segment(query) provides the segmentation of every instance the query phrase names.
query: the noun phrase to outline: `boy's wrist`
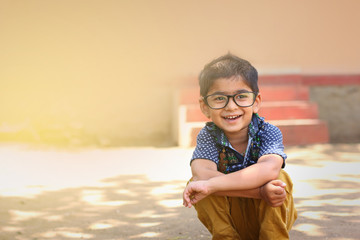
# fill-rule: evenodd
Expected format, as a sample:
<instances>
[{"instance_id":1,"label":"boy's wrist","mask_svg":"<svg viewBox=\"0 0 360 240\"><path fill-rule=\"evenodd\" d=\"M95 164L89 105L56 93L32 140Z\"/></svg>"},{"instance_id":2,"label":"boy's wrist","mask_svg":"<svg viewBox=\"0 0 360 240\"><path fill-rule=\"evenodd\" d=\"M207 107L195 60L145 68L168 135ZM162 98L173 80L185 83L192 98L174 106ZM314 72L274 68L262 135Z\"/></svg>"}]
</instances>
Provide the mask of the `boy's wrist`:
<instances>
[{"instance_id":1,"label":"boy's wrist","mask_svg":"<svg viewBox=\"0 0 360 240\"><path fill-rule=\"evenodd\" d=\"M259 189L259 193L260 199L264 200L263 186L260 186Z\"/></svg>"},{"instance_id":2,"label":"boy's wrist","mask_svg":"<svg viewBox=\"0 0 360 240\"><path fill-rule=\"evenodd\" d=\"M216 192L217 192L216 187L216 180L214 178L210 178L210 179L206 181L206 187L210 196L212 194Z\"/></svg>"}]
</instances>

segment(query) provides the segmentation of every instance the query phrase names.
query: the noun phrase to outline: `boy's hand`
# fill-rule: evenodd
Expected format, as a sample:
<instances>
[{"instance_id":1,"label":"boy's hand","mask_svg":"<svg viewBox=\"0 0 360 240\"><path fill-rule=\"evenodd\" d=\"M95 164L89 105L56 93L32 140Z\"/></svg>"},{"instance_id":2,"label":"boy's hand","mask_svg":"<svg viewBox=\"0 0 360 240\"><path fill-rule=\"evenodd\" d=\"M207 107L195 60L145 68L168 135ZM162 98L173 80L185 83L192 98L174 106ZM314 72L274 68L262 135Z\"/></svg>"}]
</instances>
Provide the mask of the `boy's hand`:
<instances>
[{"instance_id":1,"label":"boy's hand","mask_svg":"<svg viewBox=\"0 0 360 240\"><path fill-rule=\"evenodd\" d=\"M193 181L188 184L183 193L183 205L186 207L192 208L190 207L195 204L204 198L211 194L206 183L208 182L206 181Z\"/></svg>"},{"instance_id":2,"label":"boy's hand","mask_svg":"<svg viewBox=\"0 0 360 240\"><path fill-rule=\"evenodd\" d=\"M284 183L280 180L274 180L269 182L261 187L260 188L260 195L263 200L269 205L273 207L278 207L282 205L286 198L286 192L285 190L286 184Z\"/></svg>"}]
</instances>

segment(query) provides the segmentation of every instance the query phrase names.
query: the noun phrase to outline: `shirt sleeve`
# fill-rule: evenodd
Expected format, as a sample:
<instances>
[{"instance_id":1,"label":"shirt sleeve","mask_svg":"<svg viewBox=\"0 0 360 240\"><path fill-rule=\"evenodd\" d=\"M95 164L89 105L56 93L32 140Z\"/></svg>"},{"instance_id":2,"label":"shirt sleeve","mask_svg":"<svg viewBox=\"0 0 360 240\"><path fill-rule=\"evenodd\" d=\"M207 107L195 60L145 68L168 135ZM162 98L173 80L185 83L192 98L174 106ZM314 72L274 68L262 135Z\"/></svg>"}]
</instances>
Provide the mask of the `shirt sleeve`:
<instances>
[{"instance_id":1,"label":"shirt sleeve","mask_svg":"<svg viewBox=\"0 0 360 240\"><path fill-rule=\"evenodd\" d=\"M280 129L277 127L268 123L267 124L267 125L264 132L261 137L262 145L260 150L259 157L269 154L275 154L280 155L283 159L284 160L282 168L286 167L285 166L285 161L287 157L287 156L284 152L283 138Z\"/></svg>"},{"instance_id":2,"label":"shirt sleeve","mask_svg":"<svg viewBox=\"0 0 360 240\"><path fill-rule=\"evenodd\" d=\"M193 160L198 159L207 159L212 161L216 163L217 165L218 161L218 154L219 154L217 149L215 140L214 138L208 131L205 126L199 133L197 137L197 142L196 147L193 153L190 164Z\"/></svg>"}]
</instances>

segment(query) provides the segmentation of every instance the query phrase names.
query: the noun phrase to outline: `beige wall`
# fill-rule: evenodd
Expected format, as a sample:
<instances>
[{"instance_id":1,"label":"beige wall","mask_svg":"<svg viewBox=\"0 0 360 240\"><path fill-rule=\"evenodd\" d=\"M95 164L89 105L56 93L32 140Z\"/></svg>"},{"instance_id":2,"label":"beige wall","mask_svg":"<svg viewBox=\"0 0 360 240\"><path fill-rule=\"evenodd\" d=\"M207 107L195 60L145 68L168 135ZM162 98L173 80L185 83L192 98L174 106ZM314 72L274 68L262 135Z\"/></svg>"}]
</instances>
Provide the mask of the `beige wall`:
<instances>
[{"instance_id":1,"label":"beige wall","mask_svg":"<svg viewBox=\"0 0 360 240\"><path fill-rule=\"evenodd\" d=\"M171 133L172 99L173 93L183 80L196 76L206 62L229 51L248 59L259 69L260 73L345 74L360 73L360 14L360 1L352 0L291 1L287 0L267 1L172 1L106 0L28 1L0 0L0 140L18 139L61 143L86 144L98 143L106 145L171 145Z\"/></svg>"}]
</instances>

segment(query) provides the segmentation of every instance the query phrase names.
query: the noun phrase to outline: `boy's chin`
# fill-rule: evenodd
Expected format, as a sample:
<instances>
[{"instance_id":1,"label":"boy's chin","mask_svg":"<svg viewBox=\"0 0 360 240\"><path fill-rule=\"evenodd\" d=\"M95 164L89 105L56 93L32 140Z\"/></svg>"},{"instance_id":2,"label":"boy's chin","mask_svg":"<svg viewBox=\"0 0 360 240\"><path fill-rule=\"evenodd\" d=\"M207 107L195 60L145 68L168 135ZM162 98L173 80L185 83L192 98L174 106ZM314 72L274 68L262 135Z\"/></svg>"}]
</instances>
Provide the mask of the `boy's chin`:
<instances>
[{"instance_id":1,"label":"boy's chin","mask_svg":"<svg viewBox=\"0 0 360 240\"><path fill-rule=\"evenodd\" d=\"M243 131L249 127L246 126L235 126L231 127L221 127L223 128L219 127L226 133L231 134L237 134Z\"/></svg>"}]
</instances>

